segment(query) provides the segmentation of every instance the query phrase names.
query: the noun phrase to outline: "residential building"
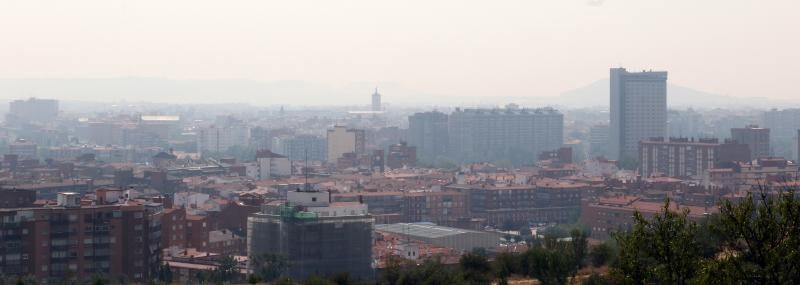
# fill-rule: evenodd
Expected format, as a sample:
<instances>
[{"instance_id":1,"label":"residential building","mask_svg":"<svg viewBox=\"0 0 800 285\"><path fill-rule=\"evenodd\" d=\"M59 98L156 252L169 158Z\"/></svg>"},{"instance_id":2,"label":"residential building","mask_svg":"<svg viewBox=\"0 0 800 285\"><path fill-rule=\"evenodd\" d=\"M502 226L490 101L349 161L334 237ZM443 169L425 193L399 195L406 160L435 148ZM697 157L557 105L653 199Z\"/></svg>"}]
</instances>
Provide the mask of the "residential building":
<instances>
[{"instance_id":1,"label":"residential building","mask_svg":"<svg viewBox=\"0 0 800 285\"><path fill-rule=\"evenodd\" d=\"M365 134L364 130L356 129L352 129L342 126L334 126L334 128L327 130L327 162L334 163L346 153L354 153L358 155L365 153Z\"/></svg>"},{"instance_id":2,"label":"residential building","mask_svg":"<svg viewBox=\"0 0 800 285\"><path fill-rule=\"evenodd\" d=\"M307 159L309 161L326 161L327 142L325 138L319 136L309 135L297 135L295 136L282 136L274 137L272 141L273 151L282 155L287 156L290 161L303 161Z\"/></svg>"},{"instance_id":3,"label":"residential building","mask_svg":"<svg viewBox=\"0 0 800 285\"><path fill-rule=\"evenodd\" d=\"M647 218L651 218L663 210L664 203L660 201L658 202L644 201L639 197L631 196L619 196L617 197L607 197L598 199L598 201L589 203L583 206L581 217L581 223L591 228L590 237L595 239L604 240L609 239L612 233L630 230L634 226L633 214L637 211ZM688 211L688 219L697 222L704 220L710 215L719 211L717 207L712 207L681 205L672 202L670 210L679 213L685 210Z\"/></svg>"},{"instance_id":4,"label":"residential building","mask_svg":"<svg viewBox=\"0 0 800 285\"><path fill-rule=\"evenodd\" d=\"M610 73L610 146L609 159L622 161L624 166L626 161L635 160L638 156L638 142L654 137L666 137L667 133L667 72L661 71L627 72L624 68L611 68Z\"/></svg>"},{"instance_id":5,"label":"residential building","mask_svg":"<svg viewBox=\"0 0 800 285\"><path fill-rule=\"evenodd\" d=\"M454 159L464 162L477 162L506 160L518 165L531 163L539 153L561 147L563 143L563 114L551 108L530 109L508 106L503 109L458 109L449 116L449 151Z\"/></svg>"},{"instance_id":6,"label":"residential building","mask_svg":"<svg viewBox=\"0 0 800 285\"><path fill-rule=\"evenodd\" d=\"M640 141L639 170L643 176L664 176L688 178L699 178L703 176L706 170L715 168L723 162L744 162L749 161L745 145L729 141L721 144L717 139L669 138L652 138Z\"/></svg>"},{"instance_id":7,"label":"residential building","mask_svg":"<svg viewBox=\"0 0 800 285\"><path fill-rule=\"evenodd\" d=\"M268 150L259 150L256 154L256 161L252 163L246 164L246 176L258 180L264 180L276 177L286 177L290 176L292 171L291 167L291 163L287 157L285 156L274 153Z\"/></svg>"},{"instance_id":8,"label":"residential building","mask_svg":"<svg viewBox=\"0 0 800 285\"><path fill-rule=\"evenodd\" d=\"M604 157L607 158L609 157L609 138L610 130L609 125L605 124L595 125L589 128L589 152L590 158Z\"/></svg>"},{"instance_id":9,"label":"residential building","mask_svg":"<svg viewBox=\"0 0 800 285\"><path fill-rule=\"evenodd\" d=\"M582 193L588 191L589 185L575 182L543 178L529 184L456 184L445 187L449 190L461 192L469 196L469 212L473 218L482 218L490 225L505 228L514 228L531 223L572 223L576 221L580 210Z\"/></svg>"},{"instance_id":10,"label":"residential building","mask_svg":"<svg viewBox=\"0 0 800 285\"><path fill-rule=\"evenodd\" d=\"M256 256L264 254L273 254L286 257L288 277L297 280L302 280L314 275L328 275L340 272L348 272L353 278L369 278L373 277L372 258L372 239L374 221L373 217L369 215L365 204L348 202L331 202L331 193L311 190L308 186L305 190L287 192L287 201L266 205L262 211L248 216L247 235L247 256Z\"/></svg>"},{"instance_id":11,"label":"residential building","mask_svg":"<svg viewBox=\"0 0 800 285\"><path fill-rule=\"evenodd\" d=\"M63 280L67 276L72 276L78 280L89 280L92 276L102 275L111 278L128 278L133 281L144 282L150 280L160 265L161 249L161 227L162 205L157 203L130 201L123 203L115 203L120 197L106 199L107 204L83 205L80 193L63 192L58 194L57 205L37 208L0 209L0 232L0 243L4 245L0 250L0 275L11 277L22 277L31 276L41 282L46 282L54 279Z\"/></svg>"},{"instance_id":12,"label":"residential building","mask_svg":"<svg viewBox=\"0 0 800 285\"><path fill-rule=\"evenodd\" d=\"M389 169L393 169L407 167L411 167L415 166L416 162L416 147L408 146L406 142L401 142L401 143L390 146L386 158L386 165Z\"/></svg>"},{"instance_id":13,"label":"residential building","mask_svg":"<svg viewBox=\"0 0 800 285\"><path fill-rule=\"evenodd\" d=\"M435 111L431 112L416 113L408 117L409 124L408 137L410 146L416 147L418 157L429 162L434 162L437 157L446 155L449 142L448 129L448 116L440 112Z\"/></svg>"},{"instance_id":14,"label":"residential building","mask_svg":"<svg viewBox=\"0 0 800 285\"><path fill-rule=\"evenodd\" d=\"M8 145L8 154L15 155L22 159L38 159L37 154L37 145L24 139L18 139Z\"/></svg>"},{"instance_id":15,"label":"residential building","mask_svg":"<svg viewBox=\"0 0 800 285\"><path fill-rule=\"evenodd\" d=\"M197 148L201 155L224 153L234 146L245 146L249 141L249 129L243 122L236 120L230 120L222 125L213 125L205 127L201 127L198 132L197 143Z\"/></svg>"},{"instance_id":16,"label":"residential building","mask_svg":"<svg viewBox=\"0 0 800 285\"><path fill-rule=\"evenodd\" d=\"M748 145L751 155L750 160L752 160L761 157L766 157L770 156L770 135L771 129L767 128L761 128L756 125L749 125L743 128L731 128L731 139L740 143Z\"/></svg>"},{"instance_id":17,"label":"residential building","mask_svg":"<svg viewBox=\"0 0 800 285\"><path fill-rule=\"evenodd\" d=\"M430 192L412 192L403 196L403 216L406 222L428 222L443 226L456 226L463 225L465 220L469 219L469 211L467 197L466 193L452 191Z\"/></svg>"},{"instance_id":18,"label":"residential building","mask_svg":"<svg viewBox=\"0 0 800 285\"><path fill-rule=\"evenodd\" d=\"M9 110L6 116L6 122L10 124L18 124L34 122L43 123L53 122L58 117L59 111L59 101L51 99L46 99L30 98L26 100L14 100L9 103Z\"/></svg>"}]
</instances>

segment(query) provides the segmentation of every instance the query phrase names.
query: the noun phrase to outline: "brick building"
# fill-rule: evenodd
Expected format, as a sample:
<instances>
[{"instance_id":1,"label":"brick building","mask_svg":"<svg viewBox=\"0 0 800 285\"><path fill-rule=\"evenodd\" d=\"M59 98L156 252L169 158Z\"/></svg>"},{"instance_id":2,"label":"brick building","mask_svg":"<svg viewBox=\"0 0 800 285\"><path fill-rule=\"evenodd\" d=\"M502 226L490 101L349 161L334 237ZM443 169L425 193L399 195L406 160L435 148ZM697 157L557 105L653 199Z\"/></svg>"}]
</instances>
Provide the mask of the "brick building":
<instances>
[{"instance_id":1,"label":"brick building","mask_svg":"<svg viewBox=\"0 0 800 285\"><path fill-rule=\"evenodd\" d=\"M474 218L483 218L490 225L501 227L515 227L532 223L570 223L576 221L580 210L582 193L588 191L589 185L581 183L544 178L529 184L497 184L493 185L485 184L466 184L446 186L448 189L465 193L468 197L470 215Z\"/></svg>"},{"instance_id":2,"label":"brick building","mask_svg":"<svg viewBox=\"0 0 800 285\"><path fill-rule=\"evenodd\" d=\"M137 201L113 204L82 205L79 193L59 193L58 204L52 207L4 209L0 210L0 245L0 256L4 257L0 262L0 276L31 276L43 282L54 279L62 280L66 276L72 276L81 281L97 275L143 281L150 278L160 264L161 248L161 224L162 204Z\"/></svg>"},{"instance_id":3,"label":"brick building","mask_svg":"<svg viewBox=\"0 0 800 285\"><path fill-rule=\"evenodd\" d=\"M648 218L662 211L664 202L644 201L639 197L631 196L620 196L616 197L602 198L595 202L589 203L583 206L581 217L581 223L591 228L591 238L604 240L610 238L610 234L616 231L621 231L628 230L633 224L633 214L637 210ZM685 210L689 210L688 218L695 221L699 221L706 218L709 214L718 212L718 208L714 207L707 207L683 205L672 202L670 210L678 212Z\"/></svg>"}]
</instances>

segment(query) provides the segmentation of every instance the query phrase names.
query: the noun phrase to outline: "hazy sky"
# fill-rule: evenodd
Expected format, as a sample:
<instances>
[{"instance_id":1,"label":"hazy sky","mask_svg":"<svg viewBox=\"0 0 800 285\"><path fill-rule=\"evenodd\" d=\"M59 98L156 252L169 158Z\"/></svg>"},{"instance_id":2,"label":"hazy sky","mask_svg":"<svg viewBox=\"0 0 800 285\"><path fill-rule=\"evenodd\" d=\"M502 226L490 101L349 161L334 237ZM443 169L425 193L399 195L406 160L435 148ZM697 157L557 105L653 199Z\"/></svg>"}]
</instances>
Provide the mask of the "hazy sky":
<instances>
[{"instance_id":1,"label":"hazy sky","mask_svg":"<svg viewBox=\"0 0 800 285\"><path fill-rule=\"evenodd\" d=\"M66 1L0 0L0 78L66 77L71 78L137 76L194 79L306 80L338 87L356 82L391 83L432 94L474 96L551 96L608 76L608 68L621 65L633 69L668 69L671 82L711 92L736 96L765 96L775 98L800 98L800 0L539 0L509 1L425 0L366 1L302 0L213 1L131 0Z\"/></svg>"}]
</instances>

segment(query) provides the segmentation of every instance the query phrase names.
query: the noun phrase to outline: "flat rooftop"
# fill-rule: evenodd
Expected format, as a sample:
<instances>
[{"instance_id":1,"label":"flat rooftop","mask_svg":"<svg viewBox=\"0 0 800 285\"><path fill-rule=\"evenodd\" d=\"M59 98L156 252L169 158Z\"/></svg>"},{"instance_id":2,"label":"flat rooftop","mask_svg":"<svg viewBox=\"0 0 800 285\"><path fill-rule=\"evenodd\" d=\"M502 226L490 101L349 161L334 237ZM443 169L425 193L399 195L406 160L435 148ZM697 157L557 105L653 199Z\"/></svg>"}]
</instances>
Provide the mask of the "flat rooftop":
<instances>
[{"instance_id":1,"label":"flat rooftop","mask_svg":"<svg viewBox=\"0 0 800 285\"><path fill-rule=\"evenodd\" d=\"M397 223L393 224L379 224L375 225L375 230L385 232L403 235L432 238L438 238L473 233L483 233L480 232L462 229L447 227L424 223Z\"/></svg>"}]
</instances>

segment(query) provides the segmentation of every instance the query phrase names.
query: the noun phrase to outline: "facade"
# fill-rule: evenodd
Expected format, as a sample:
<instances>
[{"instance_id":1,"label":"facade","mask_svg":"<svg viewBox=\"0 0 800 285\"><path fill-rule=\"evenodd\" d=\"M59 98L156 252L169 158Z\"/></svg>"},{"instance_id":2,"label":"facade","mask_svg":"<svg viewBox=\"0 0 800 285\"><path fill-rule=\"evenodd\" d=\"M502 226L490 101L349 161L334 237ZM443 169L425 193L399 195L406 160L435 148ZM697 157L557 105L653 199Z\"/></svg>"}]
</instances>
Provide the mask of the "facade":
<instances>
[{"instance_id":1,"label":"facade","mask_svg":"<svg viewBox=\"0 0 800 285\"><path fill-rule=\"evenodd\" d=\"M467 196L463 192L447 191L442 192L414 192L404 195L403 200L403 217L408 222L428 222L444 226L457 226L463 224L463 221L468 218Z\"/></svg>"},{"instance_id":2,"label":"facade","mask_svg":"<svg viewBox=\"0 0 800 285\"><path fill-rule=\"evenodd\" d=\"M792 138L800 127L800 109L785 109L781 110L773 109L768 111L764 112L763 117L764 127L771 129L771 133L774 138Z\"/></svg>"},{"instance_id":3,"label":"facade","mask_svg":"<svg viewBox=\"0 0 800 285\"><path fill-rule=\"evenodd\" d=\"M623 68L611 68L610 73L610 140L609 159L623 161L637 158L639 141L645 140L654 137L666 137L667 133L667 72L663 71L628 72Z\"/></svg>"},{"instance_id":4,"label":"facade","mask_svg":"<svg viewBox=\"0 0 800 285\"><path fill-rule=\"evenodd\" d=\"M643 176L662 175L673 177L691 177L698 178L702 176L706 170L715 168L720 160L720 149L724 146L716 139L705 139L671 138L667 139L661 138L651 138L651 139L640 141L640 151L639 156L640 172Z\"/></svg>"},{"instance_id":5,"label":"facade","mask_svg":"<svg viewBox=\"0 0 800 285\"><path fill-rule=\"evenodd\" d=\"M416 147L418 156L428 161L434 161L436 157L446 155L449 142L448 131L448 116L440 112L435 111L431 112L416 113L408 117L409 123L408 137L410 146Z\"/></svg>"},{"instance_id":6,"label":"facade","mask_svg":"<svg viewBox=\"0 0 800 285\"><path fill-rule=\"evenodd\" d=\"M197 138L197 150L203 155L210 153L222 153L234 146L241 146L246 145L249 141L249 128L243 124L229 124L227 125L218 126L214 125L200 128Z\"/></svg>"},{"instance_id":7,"label":"facade","mask_svg":"<svg viewBox=\"0 0 800 285\"><path fill-rule=\"evenodd\" d=\"M0 209L7 208L20 208L33 207L36 200L36 191L27 190L12 188L10 189L0 189Z\"/></svg>"},{"instance_id":8,"label":"facade","mask_svg":"<svg viewBox=\"0 0 800 285\"><path fill-rule=\"evenodd\" d=\"M130 280L145 281L152 276L160 264L161 248L161 225L162 205L154 203L133 203L86 206L81 204L81 198L78 193L59 193L57 207L0 209L1 232L0 241L4 246L0 248L0 275L7 276L31 276L42 282L49 280L63 280L65 276L73 276L79 280L87 280L96 275L118 278L124 277Z\"/></svg>"},{"instance_id":9,"label":"facade","mask_svg":"<svg viewBox=\"0 0 800 285\"><path fill-rule=\"evenodd\" d=\"M411 167L415 166L416 162L416 147L408 146L406 142L402 142L395 145L390 146L388 152L386 156L386 167L393 169L407 167Z\"/></svg>"},{"instance_id":10,"label":"facade","mask_svg":"<svg viewBox=\"0 0 800 285\"><path fill-rule=\"evenodd\" d=\"M609 138L610 130L609 125L605 124L601 124L590 127L589 134L589 152L590 158L603 157L609 157Z\"/></svg>"},{"instance_id":11,"label":"facade","mask_svg":"<svg viewBox=\"0 0 800 285\"><path fill-rule=\"evenodd\" d=\"M639 197L627 196L622 197L602 198L596 202L588 203L583 207L581 217L581 223L591 228L590 234L592 238L603 240L609 239L614 232L630 230L634 223L633 217L634 211L639 211L647 218L651 218L662 211L664 204L663 202L656 202L642 201ZM689 210L688 219L697 222L699 222L707 218L710 214L718 212L718 208L714 207L707 207L680 205L676 203L671 203L671 210L679 213L685 210Z\"/></svg>"},{"instance_id":12,"label":"facade","mask_svg":"<svg viewBox=\"0 0 800 285\"><path fill-rule=\"evenodd\" d=\"M272 143L273 147L273 151L282 155L287 156L290 161L300 161L308 159L310 161L326 161L327 142L325 138L319 136L309 135L298 135L296 136L280 136L273 138Z\"/></svg>"},{"instance_id":13,"label":"facade","mask_svg":"<svg viewBox=\"0 0 800 285\"><path fill-rule=\"evenodd\" d=\"M334 128L327 131L327 161L330 163L334 163L346 153L353 153L357 155L363 154L365 151L365 140L366 138L364 130L354 129L349 129L343 126L335 126Z\"/></svg>"},{"instance_id":14,"label":"facade","mask_svg":"<svg viewBox=\"0 0 800 285\"><path fill-rule=\"evenodd\" d=\"M287 177L291 175L291 163L287 157L285 156L274 153L268 150L261 150L256 152L256 161L253 163L247 164L246 169L246 176L259 180L264 180L276 177Z\"/></svg>"},{"instance_id":15,"label":"facade","mask_svg":"<svg viewBox=\"0 0 800 285\"><path fill-rule=\"evenodd\" d=\"M10 124L14 124L32 122L45 123L54 121L58 117L59 109L59 104L58 100L48 99L30 98L26 100L15 100L9 103L9 111L5 120Z\"/></svg>"},{"instance_id":16,"label":"facade","mask_svg":"<svg viewBox=\"0 0 800 285\"><path fill-rule=\"evenodd\" d=\"M576 221L580 210L582 193L588 190L589 186L585 184L549 179L543 179L531 185L487 185L483 184L455 185L447 186L450 190L462 192L468 195L469 211L472 217L485 219L488 224L499 227L509 227L513 228L531 223L571 223Z\"/></svg>"},{"instance_id":17,"label":"facade","mask_svg":"<svg viewBox=\"0 0 800 285\"><path fill-rule=\"evenodd\" d=\"M539 153L548 150L557 149L563 145L563 114L551 108L529 109L509 106L503 109L458 109L449 116L449 151L454 159L465 162L480 162L487 161L508 160L516 164L531 163Z\"/></svg>"},{"instance_id":18,"label":"facade","mask_svg":"<svg viewBox=\"0 0 800 285\"><path fill-rule=\"evenodd\" d=\"M287 192L287 202L267 205L262 210L248 217L247 234L247 254L251 257L267 254L273 254L286 257L288 268L287 276L296 280L302 280L313 275L323 276L345 271L355 278L369 278L373 277L372 258L372 238L374 219L368 214L366 205L359 203L330 203L330 193L310 191Z\"/></svg>"},{"instance_id":19,"label":"facade","mask_svg":"<svg viewBox=\"0 0 800 285\"><path fill-rule=\"evenodd\" d=\"M761 128L755 125L750 125L743 128L731 128L731 136L734 141L748 145L751 155L750 160L762 157L766 157L770 156L770 134L771 130L768 128Z\"/></svg>"},{"instance_id":20,"label":"facade","mask_svg":"<svg viewBox=\"0 0 800 285\"><path fill-rule=\"evenodd\" d=\"M36 144L23 139L17 139L17 140L9 144L8 149L9 150L8 154L16 155L20 158L25 159L37 158L37 146Z\"/></svg>"}]
</instances>

